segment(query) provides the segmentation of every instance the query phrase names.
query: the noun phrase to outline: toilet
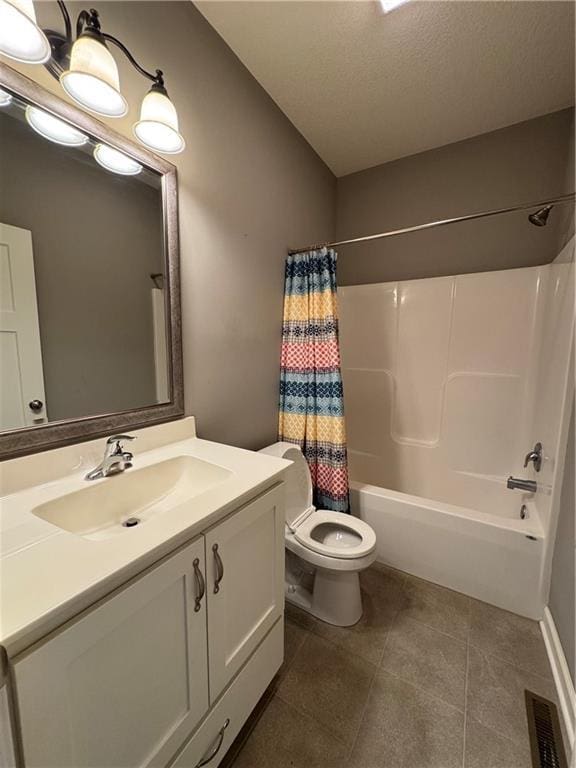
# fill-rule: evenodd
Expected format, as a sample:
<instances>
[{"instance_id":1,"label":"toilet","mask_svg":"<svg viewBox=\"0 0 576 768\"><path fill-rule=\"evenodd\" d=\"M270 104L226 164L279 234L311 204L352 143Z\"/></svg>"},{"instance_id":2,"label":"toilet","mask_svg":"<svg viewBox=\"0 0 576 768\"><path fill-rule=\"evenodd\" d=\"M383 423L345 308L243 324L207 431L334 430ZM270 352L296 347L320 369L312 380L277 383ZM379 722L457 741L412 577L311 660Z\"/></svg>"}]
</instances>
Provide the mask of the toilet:
<instances>
[{"instance_id":1,"label":"toilet","mask_svg":"<svg viewBox=\"0 0 576 768\"><path fill-rule=\"evenodd\" d=\"M359 573L373 563L376 557L376 535L368 524L350 515L327 510L317 510L312 504L312 482L307 462L299 447L289 443L278 442L260 451L294 462L285 473L285 533L286 563L285 594L286 600L324 621L337 626L352 626L362 617L362 607Z\"/></svg>"}]
</instances>

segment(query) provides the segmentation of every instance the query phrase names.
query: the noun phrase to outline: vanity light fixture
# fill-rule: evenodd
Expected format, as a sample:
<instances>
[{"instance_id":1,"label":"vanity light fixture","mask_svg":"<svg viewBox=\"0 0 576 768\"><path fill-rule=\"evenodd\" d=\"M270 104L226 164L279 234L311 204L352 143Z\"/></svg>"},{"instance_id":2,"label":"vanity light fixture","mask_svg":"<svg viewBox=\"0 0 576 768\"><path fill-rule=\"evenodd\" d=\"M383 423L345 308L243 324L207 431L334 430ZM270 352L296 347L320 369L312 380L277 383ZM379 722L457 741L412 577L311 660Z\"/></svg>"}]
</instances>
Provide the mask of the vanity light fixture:
<instances>
[{"instance_id":1,"label":"vanity light fixture","mask_svg":"<svg viewBox=\"0 0 576 768\"><path fill-rule=\"evenodd\" d=\"M379 0L384 13L388 13L394 10L405 3L409 2L409 0Z\"/></svg>"},{"instance_id":2,"label":"vanity light fixture","mask_svg":"<svg viewBox=\"0 0 576 768\"><path fill-rule=\"evenodd\" d=\"M42 31L37 25L32 0L0 0L0 52L17 59L16 52L32 45L24 33L26 23L36 35L37 49L44 40L48 53L32 52L20 60L32 63L44 63L49 72L59 81L68 95L87 110L109 117L121 117L128 112L128 104L121 92L117 64L108 47L109 43L118 48L138 72L153 84L141 103L140 119L132 129L140 142L153 150L172 154L183 151L185 143L178 129L178 116L166 90L162 70L156 69L153 73L144 69L120 40L102 30L98 11L94 9L80 11L77 18L74 37L71 17L63 0L56 0L64 19L65 34L48 29ZM21 22L19 26L8 23L13 17Z\"/></svg>"},{"instance_id":3,"label":"vanity light fixture","mask_svg":"<svg viewBox=\"0 0 576 768\"><path fill-rule=\"evenodd\" d=\"M174 106L168 97L164 84L154 83L144 98L141 106L140 119L134 126L133 130L136 137L144 144L152 148L165 153L179 153L185 148L185 142L178 130L178 117Z\"/></svg>"},{"instance_id":4,"label":"vanity light fixture","mask_svg":"<svg viewBox=\"0 0 576 768\"><path fill-rule=\"evenodd\" d=\"M39 134L45 138L56 143L66 146L81 146L88 142L88 137L80 131L64 121L37 107L28 105L25 112L26 119L29 125Z\"/></svg>"},{"instance_id":5,"label":"vanity light fixture","mask_svg":"<svg viewBox=\"0 0 576 768\"><path fill-rule=\"evenodd\" d=\"M35 64L42 64L49 60L51 53L50 44L45 33L38 26L32 0L0 0L0 53L10 58L20 62Z\"/></svg>"},{"instance_id":6,"label":"vanity light fixture","mask_svg":"<svg viewBox=\"0 0 576 768\"><path fill-rule=\"evenodd\" d=\"M69 68L61 73L59 79L64 90L78 103L91 111L110 117L121 117L127 113L128 105L120 90L118 69L115 60L107 47L101 30L97 12L93 10L89 14L85 11L81 12L79 19L85 26L71 48Z\"/></svg>"},{"instance_id":7,"label":"vanity light fixture","mask_svg":"<svg viewBox=\"0 0 576 768\"><path fill-rule=\"evenodd\" d=\"M12 95L2 89L0 89L0 107L5 107L10 105L13 99Z\"/></svg>"},{"instance_id":8,"label":"vanity light fixture","mask_svg":"<svg viewBox=\"0 0 576 768\"><path fill-rule=\"evenodd\" d=\"M142 171L142 167L139 163L120 151L100 142L94 149L94 157L101 166L110 171L122 175L137 175Z\"/></svg>"}]
</instances>

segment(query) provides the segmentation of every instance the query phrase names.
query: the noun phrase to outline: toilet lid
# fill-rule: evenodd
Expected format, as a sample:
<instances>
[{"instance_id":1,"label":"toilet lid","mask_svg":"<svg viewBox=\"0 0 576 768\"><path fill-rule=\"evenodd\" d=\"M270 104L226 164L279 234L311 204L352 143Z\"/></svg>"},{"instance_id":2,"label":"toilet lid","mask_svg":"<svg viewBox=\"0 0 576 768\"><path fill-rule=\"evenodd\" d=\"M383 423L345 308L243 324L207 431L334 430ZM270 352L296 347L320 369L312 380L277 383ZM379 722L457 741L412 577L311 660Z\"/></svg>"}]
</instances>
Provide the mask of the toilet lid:
<instances>
[{"instance_id":1,"label":"toilet lid","mask_svg":"<svg viewBox=\"0 0 576 768\"><path fill-rule=\"evenodd\" d=\"M299 518L313 509L312 502L312 483L308 464L300 448L294 444L280 442L264 448L261 452L281 457L294 463L285 471L284 479L285 487L285 519L289 528Z\"/></svg>"},{"instance_id":2,"label":"toilet lid","mask_svg":"<svg viewBox=\"0 0 576 768\"><path fill-rule=\"evenodd\" d=\"M297 527L294 536L305 547L320 554L335 558L350 559L363 557L373 552L376 546L376 537L372 528L365 522L350 515L327 510L315 510Z\"/></svg>"}]
</instances>

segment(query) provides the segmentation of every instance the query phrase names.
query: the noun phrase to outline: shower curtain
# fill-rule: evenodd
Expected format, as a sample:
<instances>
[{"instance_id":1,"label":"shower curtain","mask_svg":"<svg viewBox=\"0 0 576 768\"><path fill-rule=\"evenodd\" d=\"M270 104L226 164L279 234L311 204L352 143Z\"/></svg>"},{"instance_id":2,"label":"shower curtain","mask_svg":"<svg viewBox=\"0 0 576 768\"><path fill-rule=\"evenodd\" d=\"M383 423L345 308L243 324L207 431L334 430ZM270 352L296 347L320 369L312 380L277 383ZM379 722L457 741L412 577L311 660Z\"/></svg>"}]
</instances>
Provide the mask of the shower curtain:
<instances>
[{"instance_id":1,"label":"shower curtain","mask_svg":"<svg viewBox=\"0 0 576 768\"><path fill-rule=\"evenodd\" d=\"M349 510L347 457L338 335L336 271L337 253L330 249L322 249L288 256L285 271L285 289L282 344L279 419L279 440L298 444L306 457L311 473L314 492L314 502L316 507L345 512Z\"/></svg>"}]
</instances>

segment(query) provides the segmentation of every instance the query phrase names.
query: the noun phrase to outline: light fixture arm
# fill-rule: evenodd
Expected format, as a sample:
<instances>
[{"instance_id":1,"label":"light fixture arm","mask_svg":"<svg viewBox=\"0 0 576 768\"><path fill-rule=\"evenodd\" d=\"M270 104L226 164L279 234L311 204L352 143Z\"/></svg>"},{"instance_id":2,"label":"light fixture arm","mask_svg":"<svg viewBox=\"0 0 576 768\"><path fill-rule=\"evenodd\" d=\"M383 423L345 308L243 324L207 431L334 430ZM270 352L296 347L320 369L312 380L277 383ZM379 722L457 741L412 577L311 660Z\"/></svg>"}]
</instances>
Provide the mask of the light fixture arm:
<instances>
[{"instance_id":1,"label":"light fixture arm","mask_svg":"<svg viewBox=\"0 0 576 768\"><path fill-rule=\"evenodd\" d=\"M124 54L128 60L137 71L156 85L164 89L163 70L156 69L154 74L151 73L144 69L137 61L125 45L115 37L105 32L101 32L101 37L117 46Z\"/></svg>"},{"instance_id":2,"label":"light fixture arm","mask_svg":"<svg viewBox=\"0 0 576 768\"><path fill-rule=\"evenodd\" d=\"M82 10L78 15L76 23L76 40L83 34L88 34L105 41L112 43L121 50L133 67L143 76L150 80L156 90L166 93L162 71L158 69L153 73L147 71L139 64L126 46L115 37L101 30L100 18L97 9L91 8L88 10ZM68 57L74 40L72 33L72 23L70 15L64 1L56 0L63 17L65 28L65 37L50 30L45 30L51 43L54 62L49 62L45 65L54 77L58 78L61 71L67 68L64 56Z\"/></svg>"},{"instance_id":3,"label":"light fixture arm","mask_svg":"<svg viewBox=\"0 0 576 768\"><path fill-rule=\"evenodd\" d=\"M56 0L63 17L65 26L65 32L67 41L72 42L72 25L70 16L68 11L63 0Z\"/></svg>"},{"instance_id":4,"label":"light fixture arm","mask_svg":"<svg viewBox=\"0 0 576 768\"><path fill-rule=\"evenodd\" d=\"M95 9L90 9L90 11L83 10L79 13L76 24L76 38L80 37L86 30L98 36L101 32L101 28L98 11ZM63 1L61 6L64 6Z\"/></svg>"}]
</instances>

